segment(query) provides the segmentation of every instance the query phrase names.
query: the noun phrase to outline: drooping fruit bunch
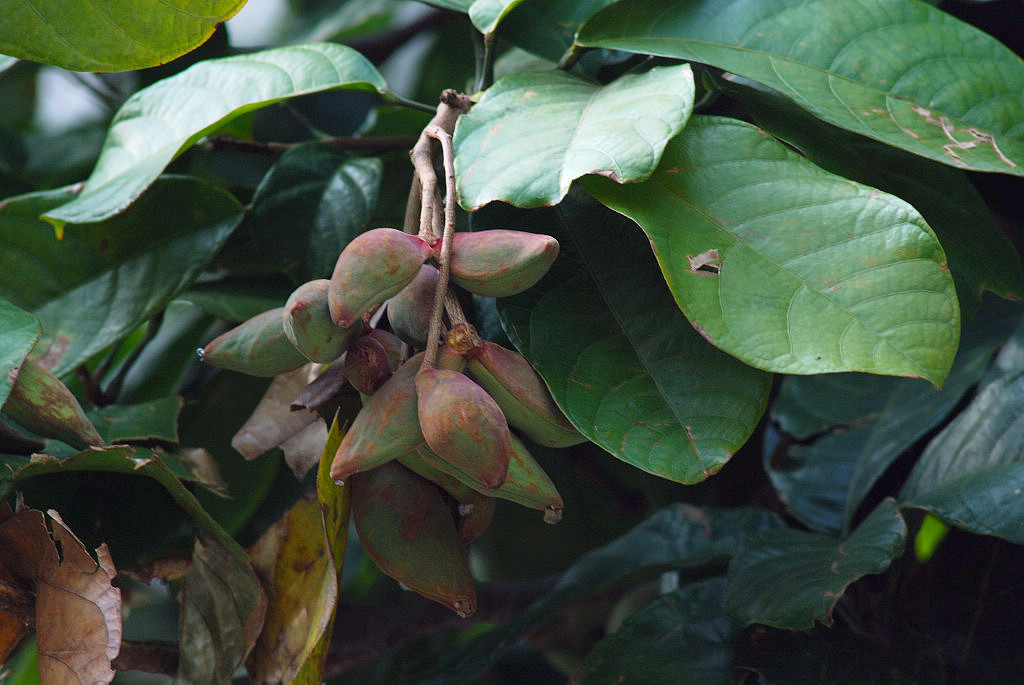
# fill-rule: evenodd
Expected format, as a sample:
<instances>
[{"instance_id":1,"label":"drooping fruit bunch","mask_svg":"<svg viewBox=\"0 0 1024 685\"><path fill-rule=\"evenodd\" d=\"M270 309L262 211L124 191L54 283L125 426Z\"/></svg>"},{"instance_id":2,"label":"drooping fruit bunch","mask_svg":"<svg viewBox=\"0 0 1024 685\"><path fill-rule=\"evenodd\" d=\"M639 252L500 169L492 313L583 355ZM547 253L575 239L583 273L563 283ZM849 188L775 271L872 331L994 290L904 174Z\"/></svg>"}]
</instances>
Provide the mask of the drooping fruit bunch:
<instances>
[{"instance_id":1,"label":"drooping fruit bunch","mask_svg":"<svg viewBox=\"0 0 1024 685\"><path fill-rule=\"evenodd\" d=\"M443 223L432 146L439 142L447 171L451 169L450 132L458 115L470 107L467 99L448 93L411 154L416 173L404 230L377 227L354 238L339 255L331 278L307 282L294 291L283 308L262 314L215 339L200 354L207 363L255 375L273 376L311 362L342 365L347 380L363 399L333 458L329 474L337 483L351 479L353 520L365 549L381 570L410 588L466 617L475 611L476 600L465 547L487 528L500 498L542 511L544 522L557 523L564 504L553 483L519 437L547 446L562 447L585 441L557 407L541 377L521 354L481 338L463 313L451 285L481 296L502 297L521 293L541 279L558 255L558 242L550 236L508 229L454 233L454 176L447 173Z\"/></svg>"}]
</instances>

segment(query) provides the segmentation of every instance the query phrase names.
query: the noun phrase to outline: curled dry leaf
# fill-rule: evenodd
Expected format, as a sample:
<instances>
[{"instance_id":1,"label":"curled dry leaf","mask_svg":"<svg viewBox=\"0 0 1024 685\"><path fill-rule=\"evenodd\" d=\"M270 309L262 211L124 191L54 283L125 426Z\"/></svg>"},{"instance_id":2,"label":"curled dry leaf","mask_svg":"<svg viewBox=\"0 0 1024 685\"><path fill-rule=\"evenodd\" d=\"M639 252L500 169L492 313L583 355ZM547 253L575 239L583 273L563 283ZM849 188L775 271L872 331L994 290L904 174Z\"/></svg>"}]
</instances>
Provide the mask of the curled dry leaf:
<instances>
[{"instance_id":1,"label":"curled dry leaf","mask_svg":"<svg viewBox=\"0 0 1024 685\"><path fill-rule=\"evenodd\" d=\"M282 447L287 462L299 479L303 479L310 469L318 463L321 448L327 438L327 430L316 412L307 409L293 410L292 406L295 400L315 376L313 365L307 365L293 371L279 375L272 383L251 416L232 439L232 446L248 459L254 459L275 447Z\"/></svg>"},{"instance_id":2,"label":"curled dry leaf","mask_svg":"<svg viewBox=\"0 0 1024 685\"><path fill-rule=\"evenodd\" d=\"M121 638L121 592L110 584L116 572L105 544L96 549L98 564L54 510L47 512L52 528L48 529L46 516L41 511L27 509L5 518L0 525L0 559L12 578L23 585L33 588L36 594L35 618L41 682L60 685L65 683L78 685L110 682L114 675L110 662L119 653Z\"/></svg>"}]
</instances>

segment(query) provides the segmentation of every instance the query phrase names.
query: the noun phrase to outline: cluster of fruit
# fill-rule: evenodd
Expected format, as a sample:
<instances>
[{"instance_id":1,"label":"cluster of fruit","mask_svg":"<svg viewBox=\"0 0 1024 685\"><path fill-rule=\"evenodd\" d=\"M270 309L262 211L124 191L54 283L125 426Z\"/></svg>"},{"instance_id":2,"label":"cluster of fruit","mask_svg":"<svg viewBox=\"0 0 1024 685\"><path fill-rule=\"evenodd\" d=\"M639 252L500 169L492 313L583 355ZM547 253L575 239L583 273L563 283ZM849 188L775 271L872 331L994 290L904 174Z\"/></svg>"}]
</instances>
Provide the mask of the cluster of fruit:
<instances>
[{"instance_id":1,"label":"cluster of fruit","mask_svg":"<svg viewBox=\"0 0 1024 685\"><path fill-rule=\"evenodd\" d=\"M432 244L418 236L389 228L376 228L351 241L339 257L332 278L310 281L293 292L285 307L259 315L216 339L200 352L206 363L258 375L276 375L310 361L330 364L342 358L347 379L363 398L363 406L347 431L333 459L331 475L338 483L351 478L353 519L365 549L381 570L410 588L467 616L475 611L475 597L465 547L489 525L498 497L543 511L545 522L556 523L564 505L553 483L516 434L545 446L568 446L584 440L557 408L543 381L521 354L480 338L473 326L449 312L450 325L440 345L405 358L407 350L427 348L433 310L446 294L437 292L440 240ZM507 230L454 233L448 265L452 284L483 296L509 296L529 288L545 274L557 255L558 244L551 236ZM391 331L369 326L371 315L384 303Z\"/></svg>"}]
</instances>

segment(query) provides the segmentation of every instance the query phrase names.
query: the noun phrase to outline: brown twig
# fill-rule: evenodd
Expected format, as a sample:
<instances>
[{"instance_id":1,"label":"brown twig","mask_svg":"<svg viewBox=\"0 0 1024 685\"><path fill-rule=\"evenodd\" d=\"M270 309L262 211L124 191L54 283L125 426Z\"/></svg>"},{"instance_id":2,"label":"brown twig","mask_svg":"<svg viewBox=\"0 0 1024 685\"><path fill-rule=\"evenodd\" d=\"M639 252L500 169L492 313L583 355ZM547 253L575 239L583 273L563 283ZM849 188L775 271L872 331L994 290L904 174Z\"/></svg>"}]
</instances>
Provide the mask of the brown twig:
<instances>
[{"instance_id":1,"label":"brown twig","mask_svg":"<svg viewBox=\"0 0 1024 685\"><path fill-rule=\"evenodd\" d=\"M383 136L366 138L346 137L330 137L320 138L315 141L341 150L393 151L409 149L418 140L414 136ZM206 140L202 148L207 151L228 150L276 157L303 143L288 143L247 141L226 136L210 136Z\"/></svg>"}]
</instances>

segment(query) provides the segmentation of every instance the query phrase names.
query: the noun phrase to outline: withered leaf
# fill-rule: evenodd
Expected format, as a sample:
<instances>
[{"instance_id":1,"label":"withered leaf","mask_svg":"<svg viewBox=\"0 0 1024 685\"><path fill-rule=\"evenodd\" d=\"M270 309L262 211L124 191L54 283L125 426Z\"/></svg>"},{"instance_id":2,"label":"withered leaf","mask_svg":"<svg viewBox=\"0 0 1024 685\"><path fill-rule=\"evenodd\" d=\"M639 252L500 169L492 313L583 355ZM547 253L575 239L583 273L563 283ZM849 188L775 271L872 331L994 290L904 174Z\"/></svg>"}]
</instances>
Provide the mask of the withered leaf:
<instances>
[{"instance_id":1,"label":"withered leaf","mask_svg":"<svg viewBox=\"0 0 1024 685\"><path fill-rule=\"evenodd\" d=\"M338 587L334 561L329 547L320 505L316 497L310 496L300 500L279 520L267 530L250 551L250 557L266 589L268 597L268 610L262 633L253 654L251 672L254 683L291 683L324 634L332 618L337 598Z\"/></svg>"},{"instance_id":2,"label":"withered leaf","mask_svg":"<svg viewBox=\"0 0 1024 685\"><path fill-rule=\"evenodd\" d=\"M63 685L90 685L110 682L114 675L110 662L119 653L121 638L121 592L110 583L117 573L105 544L96 549L98 561L92 557L55 511L47 511L53 530L47 528L47 519L41 511L26 508L0 523L0 557L12 577L36 592L35 620L41 682Z\"/></svg>"}]
</instances>

